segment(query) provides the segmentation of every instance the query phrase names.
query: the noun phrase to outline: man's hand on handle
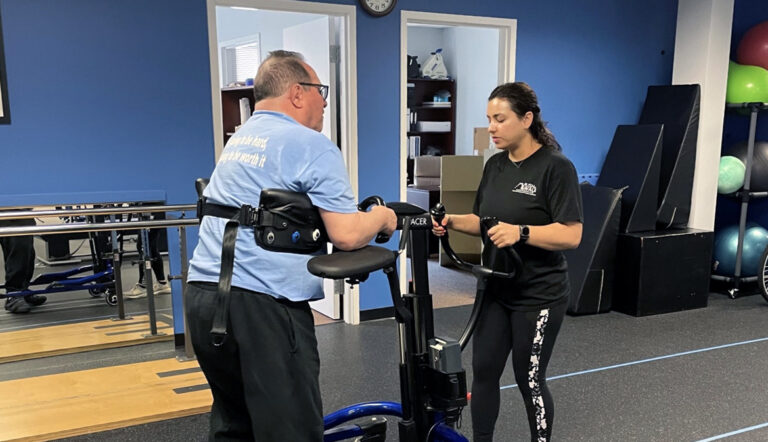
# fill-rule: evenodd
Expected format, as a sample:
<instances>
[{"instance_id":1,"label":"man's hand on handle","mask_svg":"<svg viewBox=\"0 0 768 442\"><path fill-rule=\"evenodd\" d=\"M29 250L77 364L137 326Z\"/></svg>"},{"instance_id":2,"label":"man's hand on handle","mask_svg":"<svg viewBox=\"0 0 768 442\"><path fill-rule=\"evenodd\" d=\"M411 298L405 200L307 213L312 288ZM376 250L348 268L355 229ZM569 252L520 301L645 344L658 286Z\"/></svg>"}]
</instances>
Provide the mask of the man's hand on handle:
<instances>
[{"instance_id":1,"label":"man's hand on handle","mask_svg":"<svg viewBox=\"0 0 768 442\"><path fill-rule=\"evenodd\" d=\"M370 212L375 212L377 217L381 217L382 221L382 228L381 232L391 236L397 227L397 217L394 211L388 207L376 205L371 207Z\"/></svg>"}]
</instances>

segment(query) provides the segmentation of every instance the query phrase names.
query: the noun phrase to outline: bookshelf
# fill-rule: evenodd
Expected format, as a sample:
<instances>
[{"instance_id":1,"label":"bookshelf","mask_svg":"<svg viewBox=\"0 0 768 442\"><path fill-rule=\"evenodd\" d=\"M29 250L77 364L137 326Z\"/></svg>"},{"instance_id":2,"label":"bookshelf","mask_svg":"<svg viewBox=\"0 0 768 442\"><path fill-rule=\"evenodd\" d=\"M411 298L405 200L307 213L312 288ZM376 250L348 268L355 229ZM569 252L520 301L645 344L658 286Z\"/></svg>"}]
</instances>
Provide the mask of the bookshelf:
<instances>
[{"instance_id":1,"label":"bookshelf","mask_svg":"<svg viewBox=\"0 0 768 442\"><path fill-rule=\"evenodd\" d=\"M416 79L408 79L408 107L410 118L410 124L407 132L409 151L409 159L407 164L408 176L408 184L413 184L413 157L423 153L438 152L442 155L455 155L456 107L456 85L454 80ZM449 102L436 102L434 97L444 90L450 95ZM419 145L418 149L411 148L415 145ZM417 137L418 142L414 141Z\"/></svg>"},{"instance_id":2,"label":"bookshelf","mask_svg":"<svg viewBox=\"0 0 768 442\"><path fill-rule=\"evenodd\" d=\"M241 124L240 100L243 98L248 98L250 107L250 113L253 109L253 86L243 86L239 87L221 88L222 112L224 146L235 131L235 128Z\"/></svg>"}]
</instances>

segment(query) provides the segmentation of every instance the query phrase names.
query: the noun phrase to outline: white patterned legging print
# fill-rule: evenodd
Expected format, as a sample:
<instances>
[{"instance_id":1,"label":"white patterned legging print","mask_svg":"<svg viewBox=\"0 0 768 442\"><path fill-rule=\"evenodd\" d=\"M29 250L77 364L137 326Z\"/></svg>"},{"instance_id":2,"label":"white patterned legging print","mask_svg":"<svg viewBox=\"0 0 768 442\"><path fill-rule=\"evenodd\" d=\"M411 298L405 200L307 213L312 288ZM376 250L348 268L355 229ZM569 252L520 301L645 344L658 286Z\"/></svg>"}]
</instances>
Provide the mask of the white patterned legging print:
<instances>
[{"instance_id":1,"label":"white patterned legging print","mask_svg":"<svg viewBox=\"0 0 768 442\"><path fill-rule=\"evenodd\" d=\"M500 381L511 351L516 383L525 403L531 440L537 442L548 441L551 436L554 416L554 403L546 383L546 369L567 307L565 303L545 309L530 311L513 311L494 300L487 300L481 313L473 339L473 373L471 409L473 428L473 440L477 442L492 441L497 418L501 407ZM506 428L504 434L499 435L498 440L521 440L520 428L516 426L512 429ZM510 400L508 394L504 400Z\"/></svg>"}]
</instances>

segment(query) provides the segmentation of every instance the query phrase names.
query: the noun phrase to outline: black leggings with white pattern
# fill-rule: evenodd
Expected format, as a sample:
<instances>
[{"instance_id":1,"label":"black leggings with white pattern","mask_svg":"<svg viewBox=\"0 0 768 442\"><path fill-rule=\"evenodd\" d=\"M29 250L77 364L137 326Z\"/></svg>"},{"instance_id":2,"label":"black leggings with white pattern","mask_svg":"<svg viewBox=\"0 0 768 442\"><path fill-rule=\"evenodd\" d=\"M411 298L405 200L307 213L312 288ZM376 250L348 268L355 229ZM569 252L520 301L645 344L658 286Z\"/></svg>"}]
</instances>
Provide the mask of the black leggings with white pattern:
<instances>
[{"instance_id":1,"label":"black leggings with white pattern","mask_svg":"<svg viewBox=\"0 0 768 442\"><path fill-rule=\"evenodd\" d=\"M554 344L565 314L567 303L562 303L554 307L536 311L515 311L507 308L489 296L485 301L473 338L473 373L471 411L474 438L475 442L491 441L500 406L500 379L510 352L517 385L524 399L531 435L531 441L545 442L550 440L554 415L553 400L546 383L546 368L552 354ZM504 440L519 440L505 436Z\"/></svg>"}]
</instances>

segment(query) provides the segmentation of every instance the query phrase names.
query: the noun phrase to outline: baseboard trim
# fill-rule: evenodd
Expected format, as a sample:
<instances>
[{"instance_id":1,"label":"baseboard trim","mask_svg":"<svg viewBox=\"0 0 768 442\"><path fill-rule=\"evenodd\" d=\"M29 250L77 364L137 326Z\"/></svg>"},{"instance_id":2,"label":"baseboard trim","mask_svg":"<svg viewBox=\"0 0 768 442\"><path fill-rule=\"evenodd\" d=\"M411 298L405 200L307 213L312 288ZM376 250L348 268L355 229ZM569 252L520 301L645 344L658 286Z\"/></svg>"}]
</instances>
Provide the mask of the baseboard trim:
<instances>
[{"instance_id":1,"label":"baseboard trim","mask_svg":"<svg viewBox=\"0 0 768 442\"><path fill-rule=\"evenodd\" d=\"M394 317L394 307L386 307L361 311L360 312L360 322L367 321L388 318Z\"/></svg>"}]
</instances>

